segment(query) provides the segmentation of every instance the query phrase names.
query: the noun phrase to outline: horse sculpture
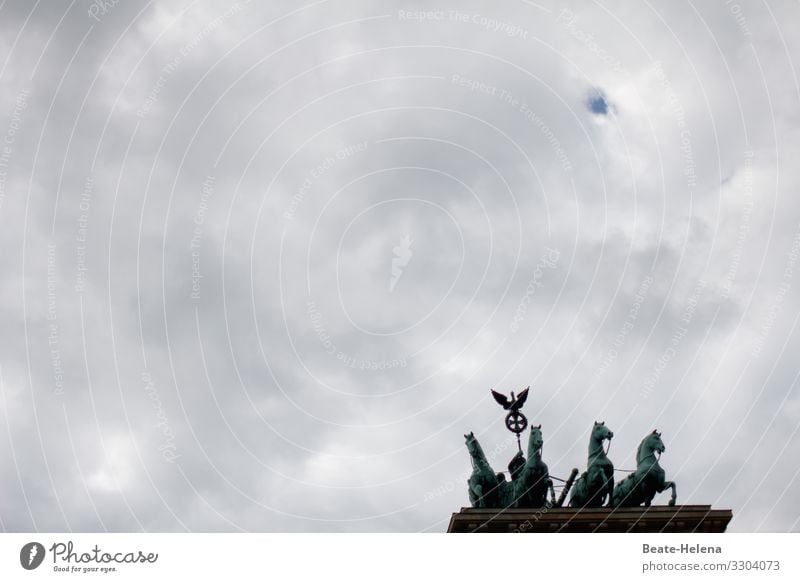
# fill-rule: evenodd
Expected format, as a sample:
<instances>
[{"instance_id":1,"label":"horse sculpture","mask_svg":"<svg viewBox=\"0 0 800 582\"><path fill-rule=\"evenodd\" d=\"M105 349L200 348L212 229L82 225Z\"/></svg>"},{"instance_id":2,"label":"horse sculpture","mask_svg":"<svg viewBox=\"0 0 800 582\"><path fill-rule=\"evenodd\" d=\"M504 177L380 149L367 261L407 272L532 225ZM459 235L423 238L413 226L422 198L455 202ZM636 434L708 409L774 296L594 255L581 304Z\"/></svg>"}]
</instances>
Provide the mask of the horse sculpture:
<instances>
[{"instance_id":1,"label":"horse sculpture","mask_svg":"<svg viewBox=\"0 0 800 582\"><path fill-rule=\"evenodd\" d=\"M471 432L465 436L467 448L470 454L473 471L468 480L468 492L471 505L478 508L490 508L505 507L512 503L510 485L502 474L496 474L492 469L478 441Z\"/></svg>"},{"instance_id":2,"label":"horse sculpture","mask_svg":"<svg viewBox=\"0 0 800 582\"><path fill-rule=\"evenodd\" d=\"M528 448L528 458L516 473L512 472L514 478L512 482L514 497L514 506L519 508L540 507L552 507L555 503L555 495L552 481L549 475L548 467L542 460L542 451L543 441L541 429L541 425L531 427ZM550 501L547 500L548 488L550 493ZM521 458L521 451L517 456Z\"/></svg>"},{"instance_id":3,"label":"horse sculpture","mask_svg":"<svg viewBox=\"0 0 800 582\"><path fill-rule=\"evenodd\" d=\"M643 439L637 451L637 469L626 478L618 483L613 493L613 507L630 506L638 506L643 503L646 507L650 506L655 494L663 492L666 488L672 488L672 493L669 505L674 507L676 500L676 486L674 482L665 480L665 473L658 461L661 453L665 451L665 447L661 439L661 434L655 430ZM659 457L655 456L655 452L659 453Z\"/></svg>"},{"instance_id":4,"label":"horse sculpture","mask_svg":"<svg viewBox=\"0 0 800 582\"><path fill-rule=\"evenodd\" d=\"M570 507L601 507L607 500L610 507L614 493L613 464L603 448L603 441L613 437L613 432L608 429L603 422L599 423L595 421L591 434L588 450L588 458L587 469L575 483L569 503Z\"/></svg>"}]
</instances>

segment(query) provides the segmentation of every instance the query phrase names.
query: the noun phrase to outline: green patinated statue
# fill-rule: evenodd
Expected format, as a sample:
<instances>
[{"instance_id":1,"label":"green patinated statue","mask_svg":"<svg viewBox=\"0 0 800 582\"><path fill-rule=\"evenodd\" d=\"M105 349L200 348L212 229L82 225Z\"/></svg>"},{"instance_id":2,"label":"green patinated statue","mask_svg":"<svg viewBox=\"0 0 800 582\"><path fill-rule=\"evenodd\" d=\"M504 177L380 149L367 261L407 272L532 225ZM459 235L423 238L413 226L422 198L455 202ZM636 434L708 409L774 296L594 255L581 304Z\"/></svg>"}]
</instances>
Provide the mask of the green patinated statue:
<instances>
[{"instance_id":1,"label":"green patinated statue","mask_svg":"<svg viewBox=\"0 0 800 582\"><path fill-rule=\"evenodd\" d=\"M512 483L514 495L514 506L521 508L535 508L555 505L555 495L552 481L549 475L548 467L542 460L543 439L540 425L531 427L528 445L528 458L526 462L520 451L515 458L525 462L520 463L516 475L512 470ZM550 493L550 501L546 500L548 489Z\"/></svg>"},{"instance_id":2,"label":"green patinated statue","mask_svg":"<svg viewBox=\"0 0 800 582\"><path fill-rule=\"evenodd\" d=\"M558 506L563 502L563 496L557 504L552 480L547 466L542 460L543 439L540 426L531 427L528 448L528 460L519 451L509 464L509 470L512 480L508 481L503 473L495 473L488 461L479 442L472 433L465 435L467 449L470 454L473 470L468 480L468 489L470 502L473 507L484 508L534 508Z\"/></svg>"},{"instance_id":3,"label":"green patinated statue","mask_svg":"<svg viewBox=\"0 0 800 582\"><path fill-rule=\"evenodd\" d=\"M561 507L570 491L569 506L578 508L593 507L650 506L655 495L671 487L672 495L668 505L676 505L676 484L665 480L665 473L657 461L665 448L658 432L654 431L643 439L637 451L637 470L614 486L614 467L604 448L604 441L612 439L613 433L604 423L595 421L589 440L587 470L575 481L579 469L573 469L556 501L552 478L547 465L542 459L543 440L541 426L531 426L526 459L520 448L508 466L510 481L501 473L497 473L492 469L480 444L472 432L464 435L472 466L472 472L468 480L468 492L471 505L477 508L538 508ZM520 446L520 433L526 429L527 421L519 410L527 395L527 389L517 398L507 398L492 391L498 402L505 401L504 409L509 410L506 425L515 435ZM509 418L520 422L508 423Z\"/></svg>"},{"instance_id":4,"label":"green patinated statue","mask_svg":"<svg viewBox=\"0 0 800 582\"><path fill-rule=\"evenodd\" d=\"M513 495L510 484L502 473L496 474L491 467L480 444L472 432L465 435L466 445L471 459L473 471L468 480L468 492L471 505L478 508L496 508L509 506L513 501Z\"/></svg>"},{"instance_id":5,"label":"green patinated statue","mask_svg":"<svg viewBox=\"0 0 800 582\"><path fill-rule=\"evenodd\" d=\"M602 423L595 422L592 429L588 450L588 456L587 471L580 476L574 486L569 504L572 507L601 507L607 502L611 507L614 491L614 471L613 464L607 456L603 446L603 441L613 437L613 433Z\"/></svg>"},{"instance_id":6,"label":"green patinated statue","mask_svg":"<svg viewBox=\"0 0 800 582\"><path fill-rule=\"evenodd\" d=\"M661 434L655 430L643 439L637 451L637 469L626 478L618 483L613 493L613 498L612 502L614 507L644 505L649 507L656 493L660 493L669 488L673 489L669 505L674 506L676 502L676 486L674 482L665 480L665 472L661 467L655 454L660 454L666 450L661 438Z\"/></svg>"},{"instance_id":7,"label":"green patinated statue","mask_svg":"<svg viewBox=\"0 0 800 582\"><path fill-rule=\"evenodd\" d=\"M553 482L547 466L542 459L543 438L540 425L531 427L528 445L528 459L523 455L520 434L528 427L528 422L521 409L528 397L529 387L520 392L518 396L511 392L510 398L494 390L490 391L494 399L507 411L505 425L516 437L519 450L508 465L508 470L512 480L508 482L502 473L495 473L473 433L465 435L466 445L471 457L473 471L468 480L468 490L470 502L474 508L536 508L558 506L562 505L577 473L577 468L567 481L558 500L556 500ZM550 499L546 498L549 490Z\"/></svg>"}]
</instances>

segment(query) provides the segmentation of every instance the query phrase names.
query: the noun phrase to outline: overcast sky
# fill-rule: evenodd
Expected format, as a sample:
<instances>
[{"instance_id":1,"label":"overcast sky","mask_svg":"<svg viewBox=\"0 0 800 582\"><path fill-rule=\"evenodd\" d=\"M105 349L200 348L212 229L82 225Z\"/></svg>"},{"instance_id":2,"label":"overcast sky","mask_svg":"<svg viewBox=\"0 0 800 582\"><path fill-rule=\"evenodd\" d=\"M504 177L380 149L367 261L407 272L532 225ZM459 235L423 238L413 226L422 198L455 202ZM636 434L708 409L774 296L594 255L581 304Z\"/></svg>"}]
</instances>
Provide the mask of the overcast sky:
<instances>
[{"instance_id":1,"label":"overcast sky","mask_svg":"<svg viewBox=\"0 0 800 582\"><path fill-rule=\"evenodd\" d=\"M556 477L585 466L591 423L602 419L615 433L609 454L618 469L633 469L637 444L656 428L667 446L660 463L677 486L678 504L706 504L734 510L729 531L800 531L800 328L800 98L798 2L491 2L355 1L187 2L0 0L0 528L6 531L444 531L451 513L469 504L465 482L471 466L462 435L474 430L496 471L504 470L516 447L488 390L532 390L523 412L544 431L544 459Z\"/></svg>"}]
</instances>

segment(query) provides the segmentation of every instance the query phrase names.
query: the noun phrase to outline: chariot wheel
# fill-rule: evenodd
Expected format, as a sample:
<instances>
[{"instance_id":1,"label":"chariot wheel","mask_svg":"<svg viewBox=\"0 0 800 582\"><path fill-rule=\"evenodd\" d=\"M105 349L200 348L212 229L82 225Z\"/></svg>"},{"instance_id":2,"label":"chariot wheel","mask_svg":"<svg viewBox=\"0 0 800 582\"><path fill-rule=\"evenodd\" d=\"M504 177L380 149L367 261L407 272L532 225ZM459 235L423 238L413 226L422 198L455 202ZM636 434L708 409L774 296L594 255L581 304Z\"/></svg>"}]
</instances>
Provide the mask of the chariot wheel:
<instances>
[{"instance_id":1,"label":"chariot wheel","mask_svg":"<svg viewBox=\"0 0 800 582\"><path fill-rule=\"evenodd\" d=\"M520 434L527 428L528 424L527 418L523 414L518 411L512 411L506 416L505 421L506 427L512 432L516 434Z\"/></svg>"}]
</instances>

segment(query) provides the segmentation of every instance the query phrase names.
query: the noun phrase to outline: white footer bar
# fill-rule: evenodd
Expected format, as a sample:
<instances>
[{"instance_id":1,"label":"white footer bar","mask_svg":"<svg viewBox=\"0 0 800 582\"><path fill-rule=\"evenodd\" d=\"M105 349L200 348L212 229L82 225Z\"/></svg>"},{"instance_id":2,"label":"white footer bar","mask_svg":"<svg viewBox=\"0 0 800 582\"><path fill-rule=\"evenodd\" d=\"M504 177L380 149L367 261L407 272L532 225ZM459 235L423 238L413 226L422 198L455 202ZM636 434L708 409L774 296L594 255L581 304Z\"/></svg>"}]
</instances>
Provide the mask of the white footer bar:
<instances>
[{"instance_id":1,"label":"white footer bar","mask_svg":"<svg viewBox=\"0 0 800 582\"><path fill-rule=\"evenodd\" d=\"M379 582L428 580L485 581L508 579L550 579L579 580L594 575L596 580L730 580L767 581L800 580L800 534L459 534L26 534L0 534L0 580L148 580L251 580L310 581L338 580Z\"/></svg>"}]
</instances>

